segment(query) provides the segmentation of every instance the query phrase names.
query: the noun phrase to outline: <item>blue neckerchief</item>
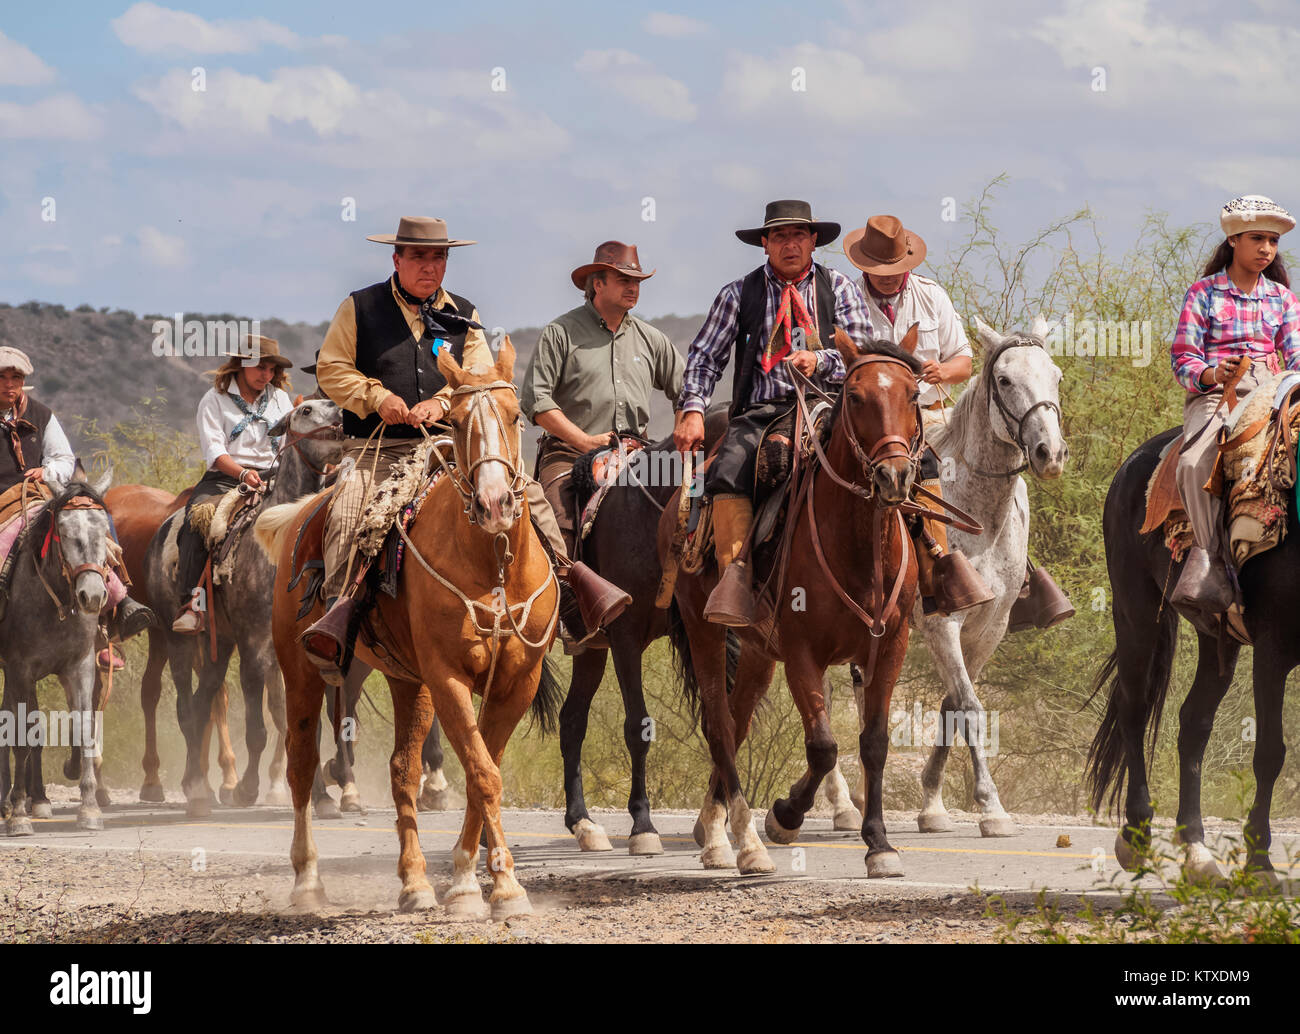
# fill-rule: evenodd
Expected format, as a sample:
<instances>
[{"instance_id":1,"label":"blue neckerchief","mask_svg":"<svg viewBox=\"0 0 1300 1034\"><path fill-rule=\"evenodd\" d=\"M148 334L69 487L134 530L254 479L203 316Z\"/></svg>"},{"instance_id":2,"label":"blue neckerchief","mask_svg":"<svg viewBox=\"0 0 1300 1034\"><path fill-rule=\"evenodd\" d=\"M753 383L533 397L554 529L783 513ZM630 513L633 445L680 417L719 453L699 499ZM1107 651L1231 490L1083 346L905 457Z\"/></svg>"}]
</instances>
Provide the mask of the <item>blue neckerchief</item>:
<instances>
[{"instance_id":1,"label":"blue neckerchief","mask_svg":"<svg viewBox=\"0 0 1300 1034\"><path fill-rule=\"evenodd\" d=\"M232 392L228 391L230 397L244 416L229 433L228 442L233 442L245 429L253 421L260 421L269 426L269 422L264 414L275 389L273 385L268 385L257 401L254 408L249 406L236 391ZM271 436L270 442L273 449L278 451L280 436Z\"/></svg>"}]
</instances>

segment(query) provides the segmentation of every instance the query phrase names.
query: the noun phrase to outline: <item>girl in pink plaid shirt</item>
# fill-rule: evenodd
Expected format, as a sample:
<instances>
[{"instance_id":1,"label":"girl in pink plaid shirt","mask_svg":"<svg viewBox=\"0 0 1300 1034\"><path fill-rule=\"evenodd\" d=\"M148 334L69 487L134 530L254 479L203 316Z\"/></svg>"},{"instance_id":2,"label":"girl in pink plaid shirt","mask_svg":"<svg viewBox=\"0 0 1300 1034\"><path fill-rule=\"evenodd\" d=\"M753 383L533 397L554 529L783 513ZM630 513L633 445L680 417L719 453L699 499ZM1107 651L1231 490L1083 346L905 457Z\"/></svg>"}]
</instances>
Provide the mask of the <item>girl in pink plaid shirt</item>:
<instances>
[{"instance_id":1,"label":"girl in pink plaid shirt","mask_svg":"<svg viewBox=\"0 0 1300 1034\"><path fill-rule=\"evenodd\" d=\"M1217 454L1218 431L1227 419L1222 386L1240 373L1237 394L1243 396L1281 368L1300 369L1300 303L1289 287L1289 278L1278 252L1280 236L1295 227L1295 219L1268 198L1250 194L1227 203L1219 217L1226 236L1207 263L1202 277L1187 292L1171 350L1173 374L1188 392L1184 412L1184 442L1178 459L1177 482L1196 540L1170 601L1212 615L1223 613L1234 599L1221 547L1222 500L1204 490Z\"/></svg>"}]
</instances>

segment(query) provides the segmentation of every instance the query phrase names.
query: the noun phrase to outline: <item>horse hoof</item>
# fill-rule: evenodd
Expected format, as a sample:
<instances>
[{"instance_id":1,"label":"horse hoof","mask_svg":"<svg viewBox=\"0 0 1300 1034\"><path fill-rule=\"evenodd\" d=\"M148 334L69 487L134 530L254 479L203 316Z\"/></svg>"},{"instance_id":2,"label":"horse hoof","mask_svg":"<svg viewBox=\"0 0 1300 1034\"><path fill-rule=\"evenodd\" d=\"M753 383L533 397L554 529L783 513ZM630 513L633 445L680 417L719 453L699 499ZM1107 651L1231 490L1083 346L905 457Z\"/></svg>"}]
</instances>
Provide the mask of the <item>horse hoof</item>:
<instances>
[{"instance_id":1,"label":"horse hoof","mask_svg":"<svg viewBox=\"0 0 1300 1034\"><path fill-rule=\"evenodd\" d=\"M1019 831L1013 819L1006 815L981 818L979 825L981 836L987 838L1016 836Z\"/></svg>"},{"instance_id":2,"label":"horse hoof","mask_svg":"<svg viewBox=\"0 0 1300 1034\"><path fill-rule=\"evenodd\" d=\"M164 791L161 784L147 783L142 786L139 794L139 798L142 803L164 803L165 799Z\"/></svg>"},{"instance_id":3,"label":"horse hoof","mask_svg":"<svg viewBox=\"0 0 1300 1034\"><path fill-rule=\"evenodd\" d=\"M339 803L339 806L342 812L355 813L364 813L365 810L362 805L359 794L354 788L349 792L344 793Z\"/></svg>"},{"instance_id":4,"label":"horse hoof","mask_svg":"<svg viewBox=\"0 0 1300 1034\"><path fill-rule=\"evenodd\" d=\"M1217 887L1227 886L1227 881L1220 867L1206 846L1200 842L1186 844L1186 852L1182 870L1185 877L1192 882Z\"/></svg>"},{"instance_id":5,"label":"horse hoof","mask_svg":"<svg viewBox=\"0 0 1300 1034\"><path fill-rule=\"evenodd\" d=\"M852 831L857 832L861 830L863 823L862 814L855 808L847 808L836 813L833 818L833 830L838 831Z\"/></svg>"},{"instance_id":6,"label":"horse hoof","mask_svg":"<svg viewBox=\"0 0 1300 1034\"><path fill-rule=\"evenodd\" d=\"M197 797L187 801L187 809L186 813L188 818L201 818L210 816L212 811L211 802L207 797Z\"/></svg>"},{"instance_id":7,"label":"horse hoof","mask_svg":"<svg viewBox=\"0 0 1300 1034\"><path fill-rule=\"evenodd\" d=\"M893 850L882 850L870 853L866 856L867 878L879 878L902 877L904 873L900 858L897 852Z\"/></svg>"},{"instance_id":8,"label":"horse hoof","mask_svg":"<svg viewBox=\"0 0 1300 1034\"><path fill-rule=\"evenodd\" d=\"M12 837L17 836L28 836L33 835L34 831L31 819L25 816L16 818L11 816L8 820L6 826L7 834Z\"/></svg>"},{"instance_id":9,"label":"horse hoof","mask_svg":"<svg viewBox=\"0 0 1300 1034\"><path fill-rule=\"evenodd\" d=\"M487 913L487 906L483 899L480 891L475 887L454 894L450 892L443 902L443 906L448 915L458 917L475 919L484 917Z\"/></svg>"},{"instance_id":10,"label":"horse hoof","mask_svg":"<svg viewBox=\"0 0 1300 1034\"><path fill-rule=\"evenodd\" d=\"M1136 871L1142 867L1142 855L1119 833L1116 838L1114 848L1116 859L1121 868L1127 871Z\"/></svg>"},{"instance_id":11,"label":"horse hoof","mask_svg":"<svg viewBox=\"0 0 1300 1034\"><path fill-rule=\"evenodd\" d=\"M111 806L112 800L109 792L105 789L101 787L96 789L96 801L101 808L106 808Z\"/></svg>"},{"instance_id":12,"label":"horse hoof","mask_svg":"<svg viewBox=\"0 0 1300 1034\"><path fill-rule=\"evenodd\" d=\"M800 829L789 830L782 826L776 818L774 809L768 809L764 824L766 834L769 840L777 844L786 845L794 842L799 837Z\"/></svg>"},{"instance_id":13,"label":"horse hoof","mask_svg":"<svg viewBox=\"0 0 1300 1034\"><path fill-rule=\"evenodd\" d=\"M313 913L318 912L329 906L322 883L317 879L301 886L295 886L291 894L290 909L295 912L304 913Z\"/></svg>"},{"instance_id":14,"label":"horse hoof","mask_svg":"<svg viewBox=\"0 0 1300 1034\"><path fill-rule=\"evenodd\" d=\"M313 809L315 818L322 820L328 820L341 819L342 813L337 803L329 795L313 801Z\"/></svg>"},{"instance_id":15,"label":"horse hoof","mask_svg":"<svg viewBox=\"0 0 1300 1034\"><path fill-rule=\"evenodd\" d=\"M949 832L954 829L954 824L946 810L937 812L922 812L917 815L918 830L923 833L932 833Z\"/></svg>"},{"instance_id":16,"label":"horse hoof","mask_svg":"<svg viewBox=\"0 0 1300 1034\"><path fill-rule=\"evenodd\" d=\"M585 852L595 852L612 851L612 845L602 827L596 824L589 819L582 819L577 822L573 828L573 833L581 850Z\"/></svg>"},{"instance_id":17,"label":"horse hoof","mask_svg":"<svg viewBox=\"0 0 1300 1034\"><path fill-rule=\"evenodd\" d=\"M42 801L33 805L32 810L32 817L35 819L53 819L53 812L51 803L47 801Z\"/></svg>"},{"instance_id":18,"label":"horse hoof","mask_svg":"<svg viewBox=\"0 0 1300 1034\"><path fill-rule=\"evenodd\" d=\"M701 861L705 869L726 870L735 868L737 863L735 854L730 845L724 844L704 848L701 853Z\"/></svg>"},{"instance_id":19,"label":"horse hoof","mask_svg":"<svg viewBox=\"0 0 1300 1034\"><path fill-rule=\"evenodd\" d=\"M238 784L234 789L234 804L239 807L250 807L256 805L258 798L258 790L255 788L251 790L246 790L242 784Z\"/></svg>"},{"instance_id":20,"label":"horse hoof","mask_svg":"<svg viewBox=\"0 0 1300 1034\"><path fill-rule=\"evenodd\" d=\"M693 837L698 847L703 848L706 842L706 830L703 823L697 818L693 830Z\"/></svg>"},{"instance_id":21,"label":"horse hoof","mask_svg":"<svg viewBox=\"0 0 1300 1034\"><path fill-rule=\"evenodd\" d=\"M104 827L103 817L97 811L93 812L88 812L84 810L78 813L77 824L78 829L93 831L102 830Z\"/></svg>"},{"instance_id":22,"label":"horse hoof","mask_svg":"<svg viewBox=\"0 0 1300 1034\"><path fill-rule=\"evenodd\" d=\"M1280 893L1286 890L1286 881L1281 879L1270 863L1270 867L1266 868L1256 865L1247 867L1248 885L1252 880L1257 887L1268 893Z\"/></svg>"},{"instance_id":23,"label":"horse hoof","mask_svg":"<svg viewBox=\"0 0 1300 1034\"><path fill-rule=\"evenodd\" d=\"M431 887L426 884L424 886L402 891L398 900L398 911L402 913L410 913L432 909L437 906L436 897Z\"/></svg>"},{"instance_id":24,"label":"horse hoof","mask_svg":"<svg viewBox=\"0 0 1300 1034\"><path fill-rule=\"evenodd\" d=\"M633 856L653 856L662 855L664 851L661 839L658 833L654 831L632 835L629 840L628 847L629 854Z\"/></svg>"},{"instance_id":25,"label":"horse hoof","mask_svg":"<svg viewBox=\"0 0 1300 1034\"><path fill-rule=\"evenodd\" d=\"M235 789L232 787L221 786L218 791L218 797L219 803L225 806L232 806L236 804L235 795Z\"/></svg>"},{"instance_id":26,"label":"horse hoof","mask_svg":"<svg viewBox=\"0 0 1300 1034\"><path fill-rule=\"evenodd\" d=\"M287 806L291 804L291 796L287 784L283 782L278 782L272 784L268 791L266 799L267 804L273 806Z\"/></svg>"},{"instance_id":27,"label":"horse hoof","mask_svg":"<svg viewBox=\"0 0 1300 1034\"><path fill-rule=\"evenodd\" d=\"M513 916L533 914L533 909L525 893L519 896L491 901L491 918L495 921L501 921Z\"/></svg>"},{"instance_id":28,"label":"horse hoof","mask_svg":"<svg viewBox=\"0 0 1300 1034\"><path fill-rule=\"evenodd\" d=\"M736 866L741 875L769 875L775 873L775 867L765 847L760 844L753 847L742 850L737 857Z\"/></svg>"}]
</instances>

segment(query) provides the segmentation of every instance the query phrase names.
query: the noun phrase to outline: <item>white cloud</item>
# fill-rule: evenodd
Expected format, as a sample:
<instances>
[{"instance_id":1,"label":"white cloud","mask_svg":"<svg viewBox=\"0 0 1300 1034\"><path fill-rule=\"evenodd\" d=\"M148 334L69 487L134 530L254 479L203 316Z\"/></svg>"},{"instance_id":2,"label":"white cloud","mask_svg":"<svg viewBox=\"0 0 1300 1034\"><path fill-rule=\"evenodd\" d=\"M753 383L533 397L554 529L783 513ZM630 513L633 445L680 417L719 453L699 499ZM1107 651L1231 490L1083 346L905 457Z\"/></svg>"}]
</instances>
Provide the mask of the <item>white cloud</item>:
<instances>
[{"instance_id":1,"label":"white cloud","mask_svg":"<svg viewBox=\"0 0 1300 1034\"><path fill-rule=\"evenodd\" d=\"M603 87L633 102L652 115L676 121L693 121L697 113L696 107L690 99L688 88L683 83L656 71L651 62L620 48L600 51L588 50L575 62L575 68Z\"/></svg>"},{"instance_id":2,"label":"white cloud","mask_svg":"<svg viewBox=\"0 0 1300 1034\"><path fill-rule=\"evenodd\" d=\"M758 115L770 123L774 116L792 116L803 122L822 122L844 127L861 127L868 114L883 113L894 119L902 119L914 110L896 77L873 74L858 55L805 42L767 58L735 52L728 55L723 82L724 103L737 114ZM801 71L804 90L796 89Z\"/></svg>"},{"instance_id":3,"label":"white cloud","mask_svg":"<svg viewBox=\"0 0 1300 1034\"><path fill-rule=\"evenodd\" d=\"M101 120L75 95L65 93L43 99L28 105L0 101L0 139L88 140L99 136L102 132Z\"/></svg>"},{"instance_id":4,"label":"white cloud","mask_svg":"<svg viewBox=\"0 0 1300 1034\"><path fill-rule=\"evenodd\" d=\"M141 226L136 235L144 258L149 264L162 268L173 268L188 265L188 252L185 242L182 238L165 234L151 226Z\"/></svg>"},{"instance_id":5,"label":"white cloud","mask_svg":"<svg viewBox=\"0 0 1300 1034\"><path fill-rule=\"evenodd\" d=\"M707 23L686 16L656 11L649 14L643 19L641 26L644 31L652 35L674 38L704 35L710 31L710 27Z\"/></svg>"},{"instance_id":6,"label":"white cloud","mask_svg":"<svg viewBox=\"0 0 1300 1034\"><path fill-rule=\"evenodd\" d=\"M138 2L110 23L122 44L142 52L165 54L188 53L251 53L266 45L294 48L301 43L297 34L285 27L261 18L242 20L209 21L196 14L165 8L149 2Z\"/></svg>"},{"instance_id":7,"label":"white cloud","mask_svg":"<svg viewBox=\"0 0 1300 1034\"><path fill-rule=\"evenodd\" d=\"M10 39L0 31L0 85L13 86L43 85L54 80L55 72L33 52L23 45Z\"/></svg>"}]
</instances>

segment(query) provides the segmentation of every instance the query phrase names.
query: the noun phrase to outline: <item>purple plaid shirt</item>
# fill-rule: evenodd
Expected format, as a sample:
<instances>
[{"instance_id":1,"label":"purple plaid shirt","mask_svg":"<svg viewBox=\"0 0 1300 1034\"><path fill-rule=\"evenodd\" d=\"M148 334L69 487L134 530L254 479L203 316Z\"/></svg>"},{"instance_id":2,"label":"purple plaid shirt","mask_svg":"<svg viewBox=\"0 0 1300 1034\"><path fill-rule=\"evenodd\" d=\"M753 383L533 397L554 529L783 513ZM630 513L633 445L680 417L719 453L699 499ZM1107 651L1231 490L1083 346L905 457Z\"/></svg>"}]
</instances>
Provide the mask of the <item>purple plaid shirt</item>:
<instances>
[{"instance_id":1,"label":"purple plaid shirt","mask_svg":"<svg viewBox=\"0 0 1300 1034\"><path fill-rule=\"evenodd\" d=\"M705 412L716 384L725 370L736 342L743 277L725 286L717 296L702 327L690 347L678 408L683 411ZM855 343L861 346L871 338L871 325L861 293L852 280L834 269L828 269L834 297L834 324L844 329ZM750 402L757 403L792 395L795 386L782 361L766 373L756 363ZM845 372L842 356L834 349L815 350L817 362L813 380L823 387L842 380ZM767 300L762 332L764 344L770 336L783 286L769 263L765 263ZM816 319L814 292L815 270L811 269L797 285L810 314Z\"/></svg>"},{"instance_id":2,"label":"purple plaid shirt","mask_svg":"<svg viewBox=\"0 0 1300 1034\"><path fill-rule=\"evenodd\" d=\"M1300 369L1300 302L1288 288L1261 276L1253 293L1247 294L1234 285L1226 270L1193 283L1187 293L1171 349L1172 368L1177 380L1190 392L1203 394L1213 390L1197 383L1205 368L1231 356L1249 354L1253 361L1265 361L1272 372L1279 370L1278 352L1287 369Z\"/></svg>"}]
</instances>

